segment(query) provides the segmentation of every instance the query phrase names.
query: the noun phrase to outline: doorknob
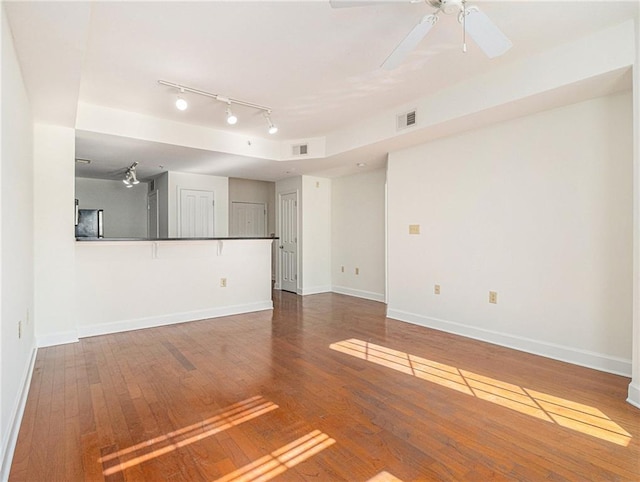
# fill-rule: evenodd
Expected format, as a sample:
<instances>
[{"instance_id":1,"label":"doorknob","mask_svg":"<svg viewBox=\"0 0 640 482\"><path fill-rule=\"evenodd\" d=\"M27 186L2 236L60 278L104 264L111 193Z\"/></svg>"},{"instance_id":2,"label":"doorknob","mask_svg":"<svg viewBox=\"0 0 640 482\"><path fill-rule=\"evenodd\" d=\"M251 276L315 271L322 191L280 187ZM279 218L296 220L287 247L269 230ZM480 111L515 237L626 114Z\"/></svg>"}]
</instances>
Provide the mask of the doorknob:
<instances>
[{"instance_id":1,"label":"doorknob","mask_svg":"<svg viewBox=\"0 0 640 482\"><path fill-rule=\"evenodd\" d=\"M285 247L282 245L280 245L279 248L282 249Z\"/></svg>"}]
</instances>

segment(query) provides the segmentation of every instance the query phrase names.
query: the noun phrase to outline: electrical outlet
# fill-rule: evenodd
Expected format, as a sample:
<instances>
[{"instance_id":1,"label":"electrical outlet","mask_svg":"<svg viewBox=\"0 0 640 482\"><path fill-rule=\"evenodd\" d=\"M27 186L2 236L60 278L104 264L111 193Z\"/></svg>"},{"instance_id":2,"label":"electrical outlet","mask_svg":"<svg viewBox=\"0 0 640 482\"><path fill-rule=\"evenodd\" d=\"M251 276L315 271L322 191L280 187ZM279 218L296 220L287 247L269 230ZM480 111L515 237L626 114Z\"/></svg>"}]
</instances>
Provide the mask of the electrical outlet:
<instances>
[{"instance_id":1,"label":"electrical outlet","mask_svg":"<svg viewBox=\"0 0 640 482\"><path fill-rule=\"evenodd\" d=\"M220 287L227 287L227 278L220 278Z\"/></svg>"},{"instance_id":2,"label":"electrical outlet","mask_svg":"<svg viewBox=\"0 0 640 482\"><path fill-rule=\"evenodd\" d=\"M420 225L418 224L413 224L409 225L409 234L414 235L419 235L420 233Z\"/></svg>"},{"instance_id":3,"label":"electrical outlet","mask_svg":"<svg viewBox=\"0 0 640 482\"><path fill-rule=\"evenodd\" d=\"M496 304L497 304L497 292L495 291L489 291L489 303Z\"/></svg>"},{"instance_id":4,"label":"electrical outlet","mask_svg":"<svg viewBox=\"0 0 640 482\"><path fill-rule=\"evenodd\" d=\"M435 284L434 287L434 294L439 295L440 295L440 286L439 284Z\"/></svg>"},{"instance_id":5,"label":"electrical outlet","mask_svg":"<svg viewBox=\"0 0 640 482\"><path fill-rule=\"evenodd\" d=\"M18 338L21 339L22 329L22 320L18 321Z\"/></svg>"},{"instance_id":6,"label":"electrical outlet","mask_svg":"<svg viewBox=\"0 0 640 482\"><path fill-rule=\"evenodd\" d=\"M359 269L357 266L355 269L355 275L359 275Z\"/></svg>"}]
</instances>

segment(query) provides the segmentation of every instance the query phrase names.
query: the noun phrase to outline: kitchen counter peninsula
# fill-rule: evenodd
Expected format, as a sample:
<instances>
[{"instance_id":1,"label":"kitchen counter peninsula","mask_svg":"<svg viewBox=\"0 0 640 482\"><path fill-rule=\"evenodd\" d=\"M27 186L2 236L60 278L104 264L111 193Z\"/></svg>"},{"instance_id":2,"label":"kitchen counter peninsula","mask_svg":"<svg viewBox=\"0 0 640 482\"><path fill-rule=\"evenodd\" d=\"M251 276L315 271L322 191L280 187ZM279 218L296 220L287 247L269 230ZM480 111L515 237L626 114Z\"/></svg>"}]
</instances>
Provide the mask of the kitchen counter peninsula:
<instances>
[{"instance_id":1,"label":"kitchen counter peninsula","mask_svg":"<svg viewBox=\"0 0 640 482\"><path fill-rule=\"evenodd\" d=\"M89 241L98 241L102 242L113 241L151 241L155 242L162 241L209 241L242 240L269 240L280 239L277 237L206 237L184 238L151 238L129 237L76 237L76 241L84 242Z\"/></svg>"},{"instance_id":2,"label":"kitchen counter peninsula","mask_svg":"<svg viewBox=\"0 0 640 482\"><path fill-rule=\"evenodd\" d=\"M271 268L273 237L253 238L217 237L213 238L175 238L165 239L127 238L78 238L75 247L76 291L76 323L78 338L250 312L273 309L271 294Z\"/></svg>"}]
</instances>

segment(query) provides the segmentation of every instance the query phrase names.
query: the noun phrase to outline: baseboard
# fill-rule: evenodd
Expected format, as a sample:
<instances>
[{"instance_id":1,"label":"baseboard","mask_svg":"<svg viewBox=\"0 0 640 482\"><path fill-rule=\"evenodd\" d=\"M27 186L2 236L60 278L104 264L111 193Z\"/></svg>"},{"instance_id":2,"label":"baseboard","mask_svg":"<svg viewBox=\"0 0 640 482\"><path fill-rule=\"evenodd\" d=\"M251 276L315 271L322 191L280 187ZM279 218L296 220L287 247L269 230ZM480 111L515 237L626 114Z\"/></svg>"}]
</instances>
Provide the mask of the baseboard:
<instances>
[{"instance_id":1,"label":"baseboard","mask_svg":"<svg viewBox=\"0 0 640 482\"><path fill-rule=\"evenodd\" d=\"M388 309L387 317L467 337L565 362L627 377L631 377L631 360L606 355L576 348L546 342L475 327L445 320L437 319L393 309Z\"/></svg>"},{"instance_id":2,"label":"baseboard","mask_svg":"<svg viewBox=\"0 0 640 482\"><path fill-rule=\"evenodd\" d=\"M171 314L169 315L157 316L99 324L78 327L78 336L81 338L116 333L161 326L219 317L273 309L273 302L269 299L268 301L258 302L240 305L234 305L203 310Z\"/></svg>"},{"instance_id":3,"label":"baseboard","mask_svg":"<svg viewBox=\"0 0 640 482\"><path fill-rule=\"evenodd\" d=\"M76 330L72 330L70 331L62 332L50 335L36 336L36 345L40 348L60 345L78 342L79 341L78 334Z\"/></svg>"},{"instance_id":4,"label":"baseboard","mask_svg":"<svg viewBox=\"0 0 640 482\"><path fill-rule=\"evenodd\" d=\"M5 443L3 443L1 456L2 466L0 473L0 480L7 481L10 473L11 465L24 412L32 378L38 347L33 347L30 360L22 379L22 388L13 411L11 415L7 439Z\"/></svg>"},{"instance_id":5,"label":"baseboard","mask_svg":"<svg viewBox=\"0 0 640 482\"><path fill-rule=\"evenodd\" d=\"M341 286L332 286L332 292L375 301L381 302L385 303L385 296L384 294L355 289Z\"/></svg>"},{"instance_id":6,"label":"baseboard","mask_svg":"<svg viewBox=\"0 0 640 482\"><path fill-rule=\"evenodd\" d=\"M314 286L316 287L302 288L302 290L298 293L304 296L306 295L310 295L324 293L331 292L331 287L329 286Z\"/></svg>"},{"instance_id":7,"label":"baseboard","mask_svg":"<svg viewBox=\"0 0 640 482\"><path fill-rule=\"evenodd\" d=\"M640 385L633 382L629 386L628 391L628 395L627 402L636 407L640 409Z\"/></svg>"}]
</instances>

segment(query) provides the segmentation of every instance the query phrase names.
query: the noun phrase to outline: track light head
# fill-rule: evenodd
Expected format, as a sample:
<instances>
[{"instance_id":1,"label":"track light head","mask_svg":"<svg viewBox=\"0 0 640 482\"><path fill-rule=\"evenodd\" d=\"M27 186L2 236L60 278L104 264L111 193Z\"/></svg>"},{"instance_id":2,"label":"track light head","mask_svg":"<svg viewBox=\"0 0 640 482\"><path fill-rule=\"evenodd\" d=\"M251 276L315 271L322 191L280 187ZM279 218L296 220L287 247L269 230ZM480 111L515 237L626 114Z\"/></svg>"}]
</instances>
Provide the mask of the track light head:
<instances>
[{"instance_id":1,"label":"track light head","mask_svg":"<svg viewBox=\"0 0 640 482\"><path fill-rule=\"evenodd\" d=\"M278 132L278 128L273 123L270 117L271 111L269 111L264 113L265 119L267 120L268 126L268 133L272 135L277 133Z\"/></svg>"},{"instance_id":2,"label":"track light head","mask_svg":"<svg viewBox=\"0 0 640 482\"><path fill-rule=\"evenodd\" d=\"M186 110L188 106L188 104L186 100L180 96L178 96L178 97L175 104L177 109L181 110L182 111Z\"/></svg>"},{"instance_id":3,"label":"track light head","mask_svg":"<svg viewBox=\"0 0 640 482\"><path fill-rule=\"evenodd\" d=\"M187 109L188 105L187 101L180 95L178 95L177 99L175 104L177 109L183 111ZM184 88L179 88L181 94L184 94Z\"/></svg>"},{"instance_id":4,"label":"track light head","mask_svg":"<svg viewBox=\"0 0 640 482\"><path fill-rule=\"evenodd\" d=\"M229 106L226 111L227 119L226 119L228 124L233 125L234 125L237 123L238 119L232 112Z\"/></svg>"}]
</instances>

